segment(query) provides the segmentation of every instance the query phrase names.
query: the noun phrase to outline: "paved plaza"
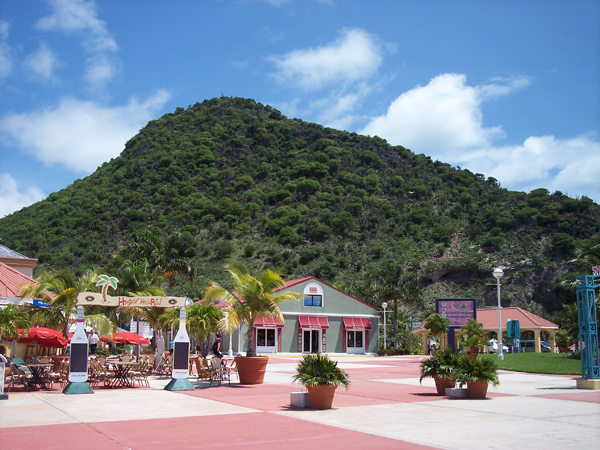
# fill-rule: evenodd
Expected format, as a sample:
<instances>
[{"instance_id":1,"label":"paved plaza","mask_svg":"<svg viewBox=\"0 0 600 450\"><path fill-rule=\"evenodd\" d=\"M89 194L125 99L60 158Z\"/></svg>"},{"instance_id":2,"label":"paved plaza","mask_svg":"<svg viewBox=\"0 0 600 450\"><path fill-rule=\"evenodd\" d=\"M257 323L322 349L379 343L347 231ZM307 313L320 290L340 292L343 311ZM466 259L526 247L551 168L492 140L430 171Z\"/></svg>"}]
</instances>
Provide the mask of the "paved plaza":
<instances>
[{"instance_id":1,"label":"paved plaza","mask_svg":"<svg viewBox=\"0 0 600 450\"><path fill-rule=\"evenodd\" d=\"M338 388L332 410L319 411L290 407L290 393L303 390L290 382L298 359L278 356L270 358L264 385L242 386L234 379L230 385L209 386L208 382L193 382L196 390L173 392L162 389L170 379L151 377L151 388L118 389L98 388L93 395L63 395L57 385L54 391L10 392L8 400L0 402L0 449L85 449L89 450L158 449L304 449L411 449L502 450L529 449L560 450L598 448L600 440L600 392L575 389L575 377L500 372L501 386L490 389L486 400L451 399L436 395L433 381L428 379L418 384L420 356L376 357L338 357L339 365L350 373L352 384L349 391Z\"/></svg>"}]
</instances>

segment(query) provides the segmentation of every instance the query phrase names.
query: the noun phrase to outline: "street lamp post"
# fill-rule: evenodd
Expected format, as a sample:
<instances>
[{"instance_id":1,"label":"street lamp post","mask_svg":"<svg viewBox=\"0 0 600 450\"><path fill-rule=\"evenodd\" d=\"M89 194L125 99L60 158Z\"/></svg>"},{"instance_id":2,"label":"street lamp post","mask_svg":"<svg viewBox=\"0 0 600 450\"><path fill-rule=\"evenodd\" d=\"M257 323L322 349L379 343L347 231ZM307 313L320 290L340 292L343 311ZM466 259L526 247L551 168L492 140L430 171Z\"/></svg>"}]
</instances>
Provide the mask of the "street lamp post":
<instances>
[{"instance_id":1,"label":"street lamp post","mask_svg":"<svg viewBox=\"0 0 600 450\"><path fill-rule=\"evenodd\" d=\"M498 331L498 360L501 361L504 359L503 351L502 334L501 306L501 302L500 279L503 277L504 273L501 268L495 268L492 275L496 278L497 282L497 289L498 311L499 328Z\"/></svg>"},{"instance_id":2,"label":"street lamp post","mask_svg":"<svg viewBox=\"0 0 600 450\"><path fill-rule=\"evenodd\" d=\"M388 305L387 302L383 302L381 306L382 306L384 314L384 324L383 329L384 345L384 349L388 348L387 347L386 334L386 327L387 323L386 318L386 309Z\"/></svg>"}]
</instances>

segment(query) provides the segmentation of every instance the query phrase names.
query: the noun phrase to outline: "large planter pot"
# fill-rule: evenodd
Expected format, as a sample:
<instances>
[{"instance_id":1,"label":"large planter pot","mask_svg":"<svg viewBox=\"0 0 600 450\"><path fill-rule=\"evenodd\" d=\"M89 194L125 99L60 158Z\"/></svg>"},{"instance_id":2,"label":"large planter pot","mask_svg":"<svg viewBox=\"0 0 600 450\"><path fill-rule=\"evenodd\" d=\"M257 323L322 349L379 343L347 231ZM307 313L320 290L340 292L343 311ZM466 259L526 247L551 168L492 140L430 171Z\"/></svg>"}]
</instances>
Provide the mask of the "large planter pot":
<instances>
[{"instance_id":1,"label":"large planter pot","mask_svg":"<svg viewBox=\"0 0 600 450\"><path fill-rule=\"evenodd\" d=\"M445 389L448 388L454 388L456 384L455 380L450 380L436 376L432 377L434 379L438 395L445 395Z\"/></svg>"},{"instance_id":2,"label":"large planter pot","mask_svg":"<svg viewBox=\"0 0 600 450\"><path fill-rule=\"evenodd\" d=\"M488 387L488 383L484 381L471 381L467 383L467 387L469 394L470 399L482 399L486 398Z\"/></svg>"},{"instance_id":3,"label":"large planter pot","mask_svg":"<svg viewBox=\"0 0 600 450\"><path fill-rule=\"evenodd\" d=\"M306 386L308 392L310 403L310 408L315 409L322 410L327 409L331 409L334 396L337 386L333 385L323 385L314 387L310 386Z\"/></svg>"},{"instance_id":4,"label":"large planter pot","mask_svg":"<svg viewBox=\"0 0 600 450\"><path fill-rule=\"evenodd\" d=\"M240 384L246 385L259 384L263 383L269 357L265 356L248 357L236 356L234 359L238 372Z\"/></svg>"},{"instance_id":5,"label":"large planter pot","mask_svg":"<svg viewBox=\"0 0 600 450\"><path fill-rule=\"evenodd\" d=\"M469 353L466 355L468 356L476 359L480 351L480 347L474 347L470 348Z\"/></svg>"}]
</instances>

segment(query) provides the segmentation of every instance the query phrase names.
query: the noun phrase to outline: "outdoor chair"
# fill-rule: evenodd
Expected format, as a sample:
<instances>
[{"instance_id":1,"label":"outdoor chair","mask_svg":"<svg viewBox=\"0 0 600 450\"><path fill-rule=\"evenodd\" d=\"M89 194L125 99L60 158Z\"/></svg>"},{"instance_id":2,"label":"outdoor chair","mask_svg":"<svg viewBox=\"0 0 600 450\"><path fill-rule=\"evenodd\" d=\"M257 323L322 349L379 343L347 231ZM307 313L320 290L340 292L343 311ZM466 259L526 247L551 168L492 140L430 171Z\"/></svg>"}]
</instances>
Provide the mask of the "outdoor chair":
<instances>
[{"instance_id":1,"label":"outdoor chair","mask_svg":"<svg viewBox=\"0 0 600 450\"><path fill-rule=\"evenodd\" d=\"M131 362L132 360L132 356L128 354L122 354L120 357L120 361L125 362Z\"/></svg>"},{"instance_id":2,"label":"outdoor chair","mask_svg":"<svg viewBox=\"0 0 600 450\"><path fill-rule=\"evenodd\" d=\"M11 366L12 370L11 387L16 383L20 383L28 390L31 388L30 383L34 377L31 373L30 369L25 366L17 366L13 364Z\"/></svg>"},{"instance_id":3,"label":"outdoor chair","mask_svg":"<svg viewBox=\"0 0 600 450\"><path fill-rule=\"evenodd\" d=\"M137 379L137 381L141 387L144 383L149 388L148 375L148 369L146 361L140 361L128 372L128 376L131 380L133 385Z\"/></svg>"},{"instance_id":4,"label":"outdoor chair","mask_svg":"<svg viewBox=\"0 0 600 450\"><path fill-rule=\"evenodd\" d=\"M228 381L230 385L230 374L225 362L221 360L221 359L217 357L213 357L211 360L212 369L211 370L210 385L212 386L213 380L219 387L223 381Z\"/></svg>"},{"instance_id":5,"label":"outdoor chair","mask_svg":"<svg viewBox=\"0 0 600 450\"><path fill-rule=\"evenodd\" d=\"M233 374L234 375L238 377L238 381L239 380L239 376L237 366L235 360L233 360L231 364L228 368L230 376Z\"/></svg>"},{"instance_id":6,"label":"outdoor chair","mask_svg":"<svg viewBox=\"0 0 600 450\"><path fill-rule=\"evenodd\" d=\"M69 364L68 360L59 361L56 371L50 371L47 375L48 382L50 390L52 390L56 382L60 383L61 387L64 388L68 382L67 378L68 372L68 364Z\"/></svg>"},{"instance_id":7,"label":"outdoor chair","mask_svg":"<svg viewBox=\"0 0 600 450\"><path fill-rule=\"evenodd\" d=\"M208 365L206 360L200 356L197 358L193 358L194 362L197 372L197 381L206 380L210 380L211 376L210 375L210 368Z\"/></svg>"},{"instance_id":8,"label":"outdoor chair","mask_svg":"<svg viewBox=\"0 0 600 450\"><path fill-rule=\"evenodd\" d=\"M92 388L96 387L100 382L104 382L104 386L110 385L113 375L113 373L107 370L106 366L101 364L95 359L90 361L90 384L94 384Z\"/></svg>"}]
</instances>

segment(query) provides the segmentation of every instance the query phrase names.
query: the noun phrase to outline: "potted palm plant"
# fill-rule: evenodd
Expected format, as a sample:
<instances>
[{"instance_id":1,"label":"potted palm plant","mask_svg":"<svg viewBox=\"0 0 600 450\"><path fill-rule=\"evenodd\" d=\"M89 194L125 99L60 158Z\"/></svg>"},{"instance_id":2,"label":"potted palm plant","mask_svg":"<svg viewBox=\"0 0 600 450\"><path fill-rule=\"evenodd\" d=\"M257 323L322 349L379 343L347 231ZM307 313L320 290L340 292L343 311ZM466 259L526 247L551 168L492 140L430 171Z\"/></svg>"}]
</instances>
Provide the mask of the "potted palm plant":
<instances>
[{"instance_id":1,"label":"potted palm plant","mask_svg":"<svg viewBox=\"0 0 600 450\"><path fill-rule=\"evenodd\" d=\"M420 365L421 371L420 382L426 378L433 378L435 383L438 395L445 395L445 388L454 388L456 384L457 373L459 361L463 355L460 350L449 347L423 360Z\"/></svg>"},{"instance_id":2,"label":"potted palm plant","mask_svg":"<svg viewBox=\"0 0 600 450\"><path fill-rule=\"evenodd\" d=\"M241 384L262 384L268 361L268 356L257 356L254 327L256 320L260 317L269 317L273 316L284 322L283 316L278 305L287 301L296 301L303 298L302 294L294 292L275 293L286 286L279 274L270 270L264 270L258 278L252 277L242 263L229 263L226 268L230 275L234 287L234 291L229 291L216 282L211 282L205 292L204 301L208 303L224 302L227 306L223 307L223 317L220 322L221 330L231 334L245 323L248 327L247 336L248 347L245 357L236 356L235 361Z\"/></svg>"},{"instance_id":3,"label":"potted palm plant","mask_svg":"<svg viewBox=\"0 0 600 450\"><path fill-rule=\"evenodd\" d=\"M463 347L466 354L472 358L476 358L481 346L485 345L489 341L483 329L483 325L471 317L460 329L459 342Z\"/></svg>"},{"instance_id":4,"label":"potted palm plant","mask_svg":"<svg viewBox=\"0 0 600 450\"><path fill-rule=\"evenodd\" d=\"M569 331L561 328L555 332L556 345L559 347L561 353L570 353L570 347L573 343Z\"/></svg>"},{"instance_id":5,"label":"potted palm plant","mask_svg":"<svg viewBox=\"0 0 600 450\"><path fill-rule=\"evenodd\" d=\"M318 353L304 355L296 367L297 374L293 376L293 381L300 384L308 390L310 405L312 409L331 409L335 391L339 385L343 386L348 390L350 385L349 374L337 366L337 362L333 360L326 355Z\"/></svg>"},{"instance_id":6,"label":"potted palm plant","mask_svg":"<svg viewBox=\"0 0 600 450\"><path fill-rule=\"evenodd\" d=\"M442 335L449 332L449 328L450 320L437 313L435 313L426 318L424 324L424 328L430 331L431 334L438 337L440 344L442 344Z\"/></svg>"},{"instance_id":7,"label":"potted palm plant","mask_svg":"<svg viewBox=\"0 0 600 450\"><path fill-rule=\"evenodd\" d=\"M466 383L470 399L481 399L486 398L488 385L497 386L500 384L497 371L498 367L497 361L487 358L470 358L464 357L459 360L457 378L461 385Z\"/></svg>"}]
</instances>

